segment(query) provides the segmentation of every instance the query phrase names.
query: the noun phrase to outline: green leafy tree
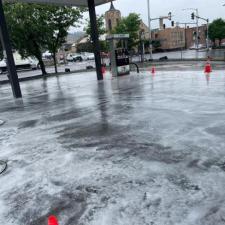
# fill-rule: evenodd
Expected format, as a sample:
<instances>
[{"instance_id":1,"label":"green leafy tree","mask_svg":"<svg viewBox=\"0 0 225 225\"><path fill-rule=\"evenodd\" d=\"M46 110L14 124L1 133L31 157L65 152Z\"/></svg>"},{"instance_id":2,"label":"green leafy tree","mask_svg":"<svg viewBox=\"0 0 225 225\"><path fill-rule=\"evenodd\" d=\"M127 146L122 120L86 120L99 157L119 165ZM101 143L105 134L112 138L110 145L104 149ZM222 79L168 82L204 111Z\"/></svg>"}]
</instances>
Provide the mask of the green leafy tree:
<instances>
[{"instance_id":1,"label":"green leafy tree","mask_svg":"<svg viewBox=\"0 0 225 225\"><path fill-rule=\"evenodd\" d=\"M93 52L94 50L93 51L93 46L91 42L89 41L86 43L80 43L76 46L77 50L77 52ZM106 42L107 41L100 41L100 47L101 51L105 52L109 51L109 48Z\"/></svg>"},{"instance_id":2,"label":"green leafy tree","mask_svg":"<svg viewBox=\"0 0 225 225\"><path fill-rule=\"evenodd\" d=\"M91 28L90 21L88 18L86 21L86 27L84 29L85 32L88 37L88 42L86 43L81 43L77 45L77 51L80 52L93 52L93 46L91 42ZM104 15L98 16L97 14L97 24L99 35L104 35L106 32L104 21ZM101 51L106 51L107 49L107 45L105 41L100 41L100 47Z\"/></svg>"},{"instance_id":3,"label":"green leafy tree","mask_svg":"<svg viewBox=\"0 0 225 225\"><path fill-rule=\"evenodd\" d=\"M71 25L73 25L81 16L82 11L75 8L50 5L33 4L23 3L6 3L4 6L5 10L6 18L12 40L14 48L18 50L22 57L34 56L38 59L42 72L42 74L46 74L45 66L42 57L42 52L47 49L52 53L54 59L56 72L57 72L56 61L56 53L58 49L62 44L64 42L67 35L67 31Z\"/></svg>"},{"instance_id":4,"label":"green leafy tree","mask_svg":"<svg viewBox=\"0 0 225 225\"><path fill-rule=\"evenodd\" d=\"M140 15L139 15L135 13L130 13L128 16L121 19L116 27L114 28L113 33L126 34L128 33L130 36L128 43L128 47L130 51L133 47L134 47L138 45L139 41L139 34L140 26L141 22Z\"/></svg>"},{"instance_id":5,"label":"green leafy tree","mask_svg":"<svg viewBox=\"0 0 225 225\"><path fill-rule=\"evenodd\" d=\"M152 46L154 49L155 50L162 48L161 47L161 41L158 39L153 40L151 41L152 45ZM150 44L150 41L148 40L144 40L145 49L148 49Z\"/></svg>"},{"instance_id":6,"label":"green leafy tree","mask_svg":"<svg viewBox=\"0 0 225 225\"><path fill-rule=\"evenodd\" d=\"M82 18L82 14L83 10L81 9L69 7L48 6L46 7L47 15L46 25L48 28L48 35L46 35L46 44L47 48L52 55L54 61L55 71L57 74L57 63L56 54L59 48L66 42L66 38L68 34L68 30L70 26L77 27L78 23L81 18Z\"/></svg>"},{"instance_id":7,"label":"green leafy tree","mask_svg":"<svg viewBox=\"0 0 225 225\"><path fill-rule=\"evenodd\" d=\"M152 44L153 48L157 49L161 47L161 43L160 40L152 40Z\"/></svg>"},{"instance_id":8,"label":"green leafy tree","mask_svg":"<svg viewBox=\"0 0 225 225\"><path fill-rule=\"evenodd\" d=\"M102 35L106 33L106 30L104 22L104 15L100 15L102 16L97 16L97 24L99 35ZM91 36L91 29L90 20L85 21L87 22L86 27L85 26L84 30L89 37Z\"/></svg>"},{"instance_id":9,"label":"green leafy tree","mask_svg":"<svg viewBox=\"0 0 225 225\"><path fill-rule=\"evenodd\" d=\"M221 18L214 20L209 26L209 37L214 43L215 46L216 40L219 40L219 47L221 44L221 40L225 38L225 21L222 19Z\"/></svg>"},{"instance_id":10,"label":"green leafy tree","mask_svg":"<svg viewBox=\"0 0 225 225\"><path fill-rule=\"evenodd\" d=\"M46 74L45 66L42 57L42 52L45 47L44 38L48 32L44 22L45 13L45 9L44 5L38 5L17 3L13 4L7 3L4 6L7 23L11 37L14 47L18 50L22 57L34 56L38 59L42 72L42 74ZM40 16L40 11L44 13Z\"/></svg>"}]
</instances>

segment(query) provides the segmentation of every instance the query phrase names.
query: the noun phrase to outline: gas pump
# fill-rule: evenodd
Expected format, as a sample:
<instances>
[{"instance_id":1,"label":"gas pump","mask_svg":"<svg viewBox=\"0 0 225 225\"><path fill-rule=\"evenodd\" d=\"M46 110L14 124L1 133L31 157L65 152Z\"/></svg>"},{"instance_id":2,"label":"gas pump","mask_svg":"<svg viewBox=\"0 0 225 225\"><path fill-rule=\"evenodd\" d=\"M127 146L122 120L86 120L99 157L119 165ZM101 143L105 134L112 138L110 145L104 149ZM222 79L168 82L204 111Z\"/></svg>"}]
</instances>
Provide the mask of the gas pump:
<instances>
[{"instance_id":1,"label":"gas pump","mask_svg":"<svg viewBox=\"0 0 225 225\"><path fill-rule=\"evenodd\" d=\"M109 41L110 49L110 55L111 67L112 75L115 76L129 75L130 74L130 70L129 53L127 47L127 42L129 38L129 34L115 34L107 36L107 41ZM117 45L120 40L121 42L121 48L117 48Z\"/></svg>"}]
</instances>

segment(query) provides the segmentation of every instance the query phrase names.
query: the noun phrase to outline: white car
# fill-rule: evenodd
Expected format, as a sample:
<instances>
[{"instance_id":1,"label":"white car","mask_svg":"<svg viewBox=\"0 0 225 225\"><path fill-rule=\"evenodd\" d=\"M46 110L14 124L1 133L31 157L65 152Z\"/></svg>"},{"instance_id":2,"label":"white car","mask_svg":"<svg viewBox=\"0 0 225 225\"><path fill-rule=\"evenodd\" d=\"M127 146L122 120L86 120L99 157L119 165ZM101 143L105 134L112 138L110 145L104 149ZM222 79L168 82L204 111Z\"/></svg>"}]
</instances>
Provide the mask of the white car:
<instances>
[{"instance_id":1,"label":"white car","mask_svg":"<svg viewBox=\"0 0 225 225\"><path fill-rule=\"evenodd\" d=\"M29 57L25 59L21 59L23 58L17 53L15 53L13 54L15 63L17 70L35 70L39 68L39 64L37 59ZM7 68L6 59L4 59L0 61L0 73L6 72L7 70Z\"/></svg>"},{"instance_id":2,"label":"white car","mask_svg":"<svg viewBox=\"0 0 225 225\"><path fill-rule=\"evenodd\" d=\"M87 60L94 60L95 58L95 57L94 53L90 53L88 54L87 55Z\"/></svg>"},{"instance_id":3,"label":"white car","mask_svg":"<svg viewBox=\"0 0 225 225\"><path fill-rule=\"evenodd\" d=\"M81 54L85 61L86 60L94 60L95 58L94 53L86 52L81 52Z\"/></svg>"},{"instance_id":4,"label":"white car","mask_svg":"<svg viewBox=\"0 0 225 225\"><path fill-rule=\"evenodd\" d=\"M42 54L42 58L45 59L51 59L52 58L52 54L48 51L46 51Z\"/></svg>"},{"instance_id":5,"label":"white car","mask_svg":"<svg viewBox=\"0 0 225 225\"><path fill-rule=\"evenodd\" d=\"M202 44L199 44L197 48L197 45L194 45L189 48L191 50L199 50L204 49L207 47Z\"/></svg>"},{"instance_id":6,"label":"white car","mask_svg":"<svg viewBox=\"0 0 225 225\"><path fill-rule=\"evenodd\" d=\"M68 62L81 62L87 60L87 57L83 54L75 54L69 53L71 54L68 54L66 59L67 59Z\"/></svg>"}]
</instances>

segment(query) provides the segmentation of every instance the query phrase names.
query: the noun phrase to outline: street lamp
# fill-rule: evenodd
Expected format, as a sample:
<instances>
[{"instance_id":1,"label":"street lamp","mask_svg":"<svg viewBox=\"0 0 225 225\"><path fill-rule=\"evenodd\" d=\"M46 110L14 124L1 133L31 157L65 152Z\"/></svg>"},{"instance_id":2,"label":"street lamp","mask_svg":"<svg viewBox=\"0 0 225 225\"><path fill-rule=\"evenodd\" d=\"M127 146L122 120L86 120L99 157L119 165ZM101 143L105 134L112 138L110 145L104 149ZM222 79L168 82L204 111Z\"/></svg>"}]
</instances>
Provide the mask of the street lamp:
<instances>
[{"instance_id":1,"label":"street lamp","mask_svg":"<svg viewBox=\"0 0 225 225\"><path fill-rule=\"evenodd\" d=\"M150 54L150 59L152 60L153 59L152 52L152 42L151 27L151 22L150 7L150 0L147 0L148 15L148 20L149 34L149 40Z\"/></svg>"},{"instance_id":2,"label":"street lamp","mask_svg":"<svg viewBox=\"0 0 225 225\"><path fill-rule=\"evenodd\" d=\"M199 38L198 40L199 34L199 27L198 23L199 17L198 9L196 8L185 8L187 9L183 9L183 11L188 10L192 10L196 11L196 31L197 35L196 44L197 50L199 46Z\"/></svg>"}]
</instances>

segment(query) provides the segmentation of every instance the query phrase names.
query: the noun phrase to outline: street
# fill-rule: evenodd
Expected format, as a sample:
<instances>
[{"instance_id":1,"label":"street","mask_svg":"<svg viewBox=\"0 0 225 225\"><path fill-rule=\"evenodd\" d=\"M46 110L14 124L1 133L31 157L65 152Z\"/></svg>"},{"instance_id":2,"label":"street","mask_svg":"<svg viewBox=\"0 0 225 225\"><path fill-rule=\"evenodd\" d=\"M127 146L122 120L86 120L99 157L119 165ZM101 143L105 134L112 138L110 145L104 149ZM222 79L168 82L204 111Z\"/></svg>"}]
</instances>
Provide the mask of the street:
<instances>
[{"instance_id":1,"label":"street","mask_svg":"<svg viewBox=\"0 0 225 225\"><path fill-rule=\"evenodd\" d=\"M13 99L9 84L0 86L0 120L5 122L0 128L0 138L1 160L8 162L8 170L0 176L0 202L1 206L0 223L6 225L20 224L27 225L46 225L47 217L52 214L57 216L61 225L116 225L145 224L170 225L174 224L185 225L223 225L225 220L225 151L225 110L224 92L225 70L215 70L209 75L205 75L202 71L184 70L164 71L152 75L149 71L142 71L139 75L133 72L130 76L113 78L107 73L103 82L97 82L95 72L72 74L22 82L23 101Z\"/></svg>"},{"instance_id":2,"label":"street","mask_svg":"<svg viewBox=\"0 0 225 225\"><path fill-rule=\"evenodd\" d=\"M210 50L209 54L205 51L186 50L182 52L182 56L184 60L189 60L193 59L192 61L170 62L163 61L162 63L158 62L155 62L156 65L159 65L157 69L161 70L168 69L172 67L172 71L176 67L183 69L189 69L193 70L194 69L201 70L204 66L207 55L211 55L212 59L216 59L223 60L224 58L224 50ZM75 62L77 63L71 62L65 65L58 65L58 72L61 73L65 72L65 68L69 68L71 72L74 71L86 70L86 66L91 66L95 68L94 60L89 60L91 61ZM153 54L154 61L159 59L159 58L164 56L168 56L168 59L174 60L175 59L180 60L181 55L181 51L176 51L172 52L158 53ZM35 70L31 71L18 71L19 78L24 78L33 77L41 75L41 70ZM222 61L216 61L212 63L214 68L219 69L225 69L225 63ZM54 68L55 67L51 66L46 68L47 73L52 74L55 72ZM0 74L0 82L3 81L8 80L7 74ZM141 57L135 56L131 58L131 62L139 62ZM109 59L104 59L103 62L109 65ZM203 60L199 62L194 61L196 57ZM150 55L146 54L144 59L149 59ZM149 62L149 67L151 64Z\"/></svg>"}]
</instances>

